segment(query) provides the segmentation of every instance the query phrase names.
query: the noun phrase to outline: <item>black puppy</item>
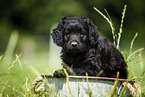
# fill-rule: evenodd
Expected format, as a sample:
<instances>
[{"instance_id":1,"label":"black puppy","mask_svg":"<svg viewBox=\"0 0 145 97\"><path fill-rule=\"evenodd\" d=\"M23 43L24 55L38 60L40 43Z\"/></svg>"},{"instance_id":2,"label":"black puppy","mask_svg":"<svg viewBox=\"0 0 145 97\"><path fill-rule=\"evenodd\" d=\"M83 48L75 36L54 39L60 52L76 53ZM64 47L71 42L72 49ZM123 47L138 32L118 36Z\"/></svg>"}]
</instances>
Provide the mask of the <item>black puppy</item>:
<instances>
[{"instance_id":1,"label":"black puppy","mask_svg":"<svg viewBox=\"0 0 145 97\"><path fill-rule=\"evenodd\" d=\"M93 24L91 20L85 17L63 17L60 21L57 27L58 28L53 29L52 36L54 43L55 43L59 46L62 47L62 53L61 57L64 62L78 75L86 75L87 72L89 76L95 76L101 71L103 71L103 73L99 76L104 77L111 77L116 78L117 73L119 70L120 74L119 78L127 78L127 73L126 64L123 57L120 52L116 49L114 45L105 38L99 36L96 26ZM56 71L54 74L55 77L63 77L63 75Z\"/></svg>"}]
</instances>

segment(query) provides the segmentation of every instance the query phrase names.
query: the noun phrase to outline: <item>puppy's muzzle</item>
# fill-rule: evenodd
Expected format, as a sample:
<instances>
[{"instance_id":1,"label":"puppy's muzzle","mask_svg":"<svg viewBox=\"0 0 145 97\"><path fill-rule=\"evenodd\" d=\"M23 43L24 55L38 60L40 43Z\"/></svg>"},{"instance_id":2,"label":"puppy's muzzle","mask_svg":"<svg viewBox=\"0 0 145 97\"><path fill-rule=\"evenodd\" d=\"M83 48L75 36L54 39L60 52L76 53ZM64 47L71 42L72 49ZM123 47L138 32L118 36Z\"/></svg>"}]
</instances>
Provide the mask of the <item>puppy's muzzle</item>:
<instances>
[{"instance_id":1,"label":"puppy's muzzle","mask_svg":"<svg viewBox=\"0 0 145 97\"><path fill-rule=\"evenodd\" d=\"M78 45L79 44L75 41L71 42L71 44L72 47L77 47Z\"/></svg>"}]
</instances>

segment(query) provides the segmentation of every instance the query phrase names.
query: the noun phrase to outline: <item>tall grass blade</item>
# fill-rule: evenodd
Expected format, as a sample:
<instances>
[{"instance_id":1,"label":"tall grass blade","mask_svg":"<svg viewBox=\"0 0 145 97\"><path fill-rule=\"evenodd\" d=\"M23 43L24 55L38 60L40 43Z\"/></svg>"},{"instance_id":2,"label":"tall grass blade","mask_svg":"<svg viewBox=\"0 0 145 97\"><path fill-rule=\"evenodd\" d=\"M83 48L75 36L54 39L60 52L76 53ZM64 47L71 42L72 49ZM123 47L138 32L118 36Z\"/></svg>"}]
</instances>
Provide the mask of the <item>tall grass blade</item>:
<instances>
[{"instance_id":1,"label":"tall grass blade","mask_svg":"<svg viewBox=\"0 0 145 97\"><path fill-rule=\"evenodd\" d=\"M18 62L21 68L22 71L22 64L20 60L20 58L16 53L16 57L18 57ZM22 54L21 52L20 57Z\"/></svg>"},{"instance_id":2,"label":"tall grass blade","mask_svg":"<svg viewBox=\"0 0 145 97\"><path fill-rule=\"evenodd\" d=\"M117 49L119 49L119 46L121 37L123 25L124 20L126 11L127 5L125 5L123 10L122 15L121 23L118 35L117 45Z\"/></svg>"},{"instance_id":3,"label":"tall grass blade","mask_svg":"<svg viewBox=\"0 0 145 97\"><path fill-rule=\"evenodd\" d=\"M127 85L129 82L132 76L131 74L127 81L120 93L119 97L122 97L124 91L127 86Z\"/></svg>"},{"instance_id":4,"label":"tall grass blade","mask_svg":"<svg viewBox=\"0 0 145 97\"><path fill-rule=\"evenodd\" d=\"M141 75L141 77L143 77L145 73L145 69Z\"/></svg>"},{"instance_id":5,"label":"tall grass blade","mask_svg":"<svg viewBox=\"0 0 145 97\"><path fill-rule=\"evenodd\" d=\"M9 81L8 79L3 86L2 91L1 89L1 94L2 94L4 90L6 87L6 86Z\"/></svg>"},{"instance_id":6,"label":"tall grass blade","mask_svg":"<svg viewBox=\"0 0 145 97\"><path fill-rule=\"evenodd\" d=\"M31 69L37 76L41 76L41 75L38 70L34 67L30 65L29 68L31 68Z\"/></svg>"},{"instance_id":7,"label":"tall grass blade","mask_svg":"<svg viewBox=\"0 0 145 97\"><path fill-rule=\"evenodd\" d=\"M22 53L18 55L16 53L16 57L15 61L12 62L12 65L7 69L10 70L18 60L19 63L22 71L22 66L21 62L19 58L22 54Z\"/></svg>"},{"instance_id":8,"label":"tall grass blade","mask_svg":"<svg viewBox=\"0 0 145 97\"><path fill-rule=\"evenodd\" d=\"M8 43L4 56L3 62L8 62L8 64L9 64L11 59L16 46L18 38L19 34L18 36L18 31L13 31L11 34L10 38L8 42ZM10 61L8 61L8 60L9 60Z\"/></svg>"},{"instance_id":9,"label":"tall grass blade","mask_svg":"<svg viewBox=\"0 0 145 97\"><path fill-rule=\"evenodd\" d=\"M140 54L137 55L132 57L127 61L127 63L131 63L136 59L142 55Z\"/></svg>"},{"instance_id":10,"label":"tall grass blade","mask_svg":"<svg viewBox=\"0 0 145 97\"><path fill-rule=\"evenodd\" d=\"M67 69L70 73L71 74L74 76L76 76L76 75L72 68L70 68L64 61L61 65Z\"/></svg>"},{"instance_id":11,"label":"tall grass blade","mask_svg":"<svg viewBox=\"0 0 145 97\"><path fill-rule=\"evenodd\" d=\"M131 57L137 53L145 49L143 48L139 48L141 49L138 49L132 53L128 56L127 61L128 62Z\"/></svg>"},{"instance_id":12,"label":"tall grass blade","mask_svg":"<svg viewBox=\"0 0 145 97\"><path fill-rule=\"evenodd\" d=\"M90 89L89 85L88 74L86 73L87 84L88 88L89 97L93 97L90 95L92 95L92 91Z\"/></svg>"},{"instance_id":13,"label":"tall grass blade","mask_svg":"<svg viewBox=\"0 0 145 97\"><path fill-rule=\"evenodd\" d=\"M129 62L132 64L136 64L141 62L143 60L136 60L138 61Z\"/></svg>"},{"instance_id":14,"label":"tall grass blade","mask_svg":"<svg viewBox=\"0 0 145 97\"><path fill-rule=\"evenodd\" d=\"M51 88L49 90L45 89L46 90L43 90L48 92L48 95L45 97L56 97L56 94L55 94L57 90L56 86L53 84L49 84L49 83L45 75L44 76L45 81L44 79L45 82L44 83L49 87ZM60 95L59 93L59 97L62 97ZM45 87L44 86L44 88L45 88Z\"/></svg>"},{"instance_id":15,"label":"tall grass blade","mask_svg":"<svg viewBox=\"0 0 145 97\"><path fill-rule=\"evenodd\" d=\"M144 67L143 60L142 56L142 51L138 52L141 54L139 57L139 60L141 60L140 63L140 68L143 72Z\"/></svg>"},{"instance_id":16,"label":"tall grass blade","mask_svg":"<svg viewBox=\"0 0 145 97\"><path fill-rule=\"evenodd\" d=\"M134 42L138 35L138 33L136 33L131 42L130 49L130 53L129 54L133 53L132 52L132 50Z\"/></svg>"},{"instance_id":17,"label":"tall grass blade","mask_svg":"<svg viewBox=\"0 0 145 97\"><path fill-rule=\"evenodd\" d=\"M96 76L96 77L100 77L100 75L105 71L101 70L100 70Z\"/></svg>"},{"instance_id":18,"label":"tall grass blade","mask_svg":"<svg viewBox=\"0 0 145 97\"><path fill-rule=\"evenodd\" d=\"M112 22L108 19L110 18L108 18L100 11L98 9L94 7L94 8L100 15L104 17L104 19L106 19L108 23L109 23L112 30L113 37L115 34L114 35L115 31L114 33L115 29L115 27L114 29ZM116 47L116 42L114 40L114 44ZM115 37L114 38L115 40Z\"/></svg>"},{"instance_id":19,"label":"tall grass blade","mask_svg":"<svg viewBox=\"0 0 145 97\"><path fill-rule=\"evenodd\" d=\"M26 85L25 88L26 86L25 95L27 95L27 92L31 90L28 89L30 89L28 83L29 77L26 76L25 85Z\"/></svg>"},{"instance_id":20,"label":"tall grass blade","mask_svg":"<svg viewBox=\"0 0 145 97\"><path fill-rule=\"evenodd\" d=\"M0 57L0 61L2 59L3 55L1 55Z\"/></svg>"},{"instance_id":21,"label":"tall grass blade","mask_svg":"<svg viewBox=\"0 0 145 97\"><path fill-rule=\"evenodd\" d=\"M112 30L113 42L116 47L117 36L115 28L114 28L112 20L109 14L106 9L104 9L109 19L112 24L112 28L113 26Z\"/></svg>"},{"instance_id":22,"label":"tall grass blade","mask_svg":"<svg viewBox=\"0 0 145 97\"><path fill-rule=\"evenodd\" d=\"M69 91L71 97L73 97L71 91L69 84L69 79L68 74L66 70L67 69L63 69L66 76L66 79Z\"/></svg>"},{"instance_id":23,"label":"tall grass blade","mask_svg":"<svg viewBox=\"0 0 145 97\"><path fill-rule=\"evenodd\" d=\"M110 97L116 97L117 85L119 76L119 72L117 72L117 77L113 87L109 96Z\"/></svg>"}]
</instances>

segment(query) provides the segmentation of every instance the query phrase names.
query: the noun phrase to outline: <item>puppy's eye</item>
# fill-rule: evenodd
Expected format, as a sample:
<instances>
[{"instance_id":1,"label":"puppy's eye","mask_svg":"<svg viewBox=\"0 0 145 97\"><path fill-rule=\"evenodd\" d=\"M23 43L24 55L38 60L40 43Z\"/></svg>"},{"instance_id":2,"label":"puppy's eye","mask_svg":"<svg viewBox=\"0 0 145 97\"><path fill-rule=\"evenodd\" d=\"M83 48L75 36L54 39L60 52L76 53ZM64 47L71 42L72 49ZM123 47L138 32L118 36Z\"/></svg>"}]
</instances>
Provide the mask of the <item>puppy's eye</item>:
<instances>
[{"instance_id":1,"label":"puppy's eye","mask_svg":"<svg viewBox=\"0 0 145 97\"><path fill-rule=\"evenodd\" d=\"M85 35L81 35L81 38L85 37L83 36Z\"/></svg>"},{"instance_id":2,"label":"puppy's eye","mask_svg":"<svg viewBox=\"0 0 145 97\"><path fill-rule=\"evenodd\" d=\"M87 36L85 35L81 35L81 38L85 38Z\"/></svg>"},{"instance_id":3,"label":"puppy's eye","mask_svg":"<svg viewBox=\"0 0 145 97\"><path fill-rule=\"evenodd\" d=\"M86 35L81 35L81 38L84 40L86 40Z\"/></svg>"},{"instance_id":4,"label":"puppy's eye","mask_svg":"<svg viewBox=\"0 0 145 97\"><path fill-rule=\"evenodd\" d=\"M64 38L66 40L68 40L70 36L69 35L65 35Z\"/></svg>"}]
</instances>

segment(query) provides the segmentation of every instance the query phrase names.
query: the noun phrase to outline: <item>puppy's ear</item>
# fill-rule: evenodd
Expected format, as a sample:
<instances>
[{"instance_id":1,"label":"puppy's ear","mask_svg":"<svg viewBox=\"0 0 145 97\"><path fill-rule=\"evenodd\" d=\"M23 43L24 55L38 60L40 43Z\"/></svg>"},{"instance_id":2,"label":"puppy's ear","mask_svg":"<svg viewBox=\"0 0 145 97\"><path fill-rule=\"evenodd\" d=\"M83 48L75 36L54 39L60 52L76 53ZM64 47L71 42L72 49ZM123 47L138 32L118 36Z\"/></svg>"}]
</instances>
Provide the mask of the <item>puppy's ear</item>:
<instances>
[{"instance_id":1,"label":"puppy's ear","mask_svg":"<svg viewBox=\"0 0 145 97\"><path fill-rule=\"evenodd\" d=\"M86 22L88 27L89 33L89 39L91 46L95 47L97 45L97 41L99 36L97 28L89 18L86 18Z\"/></svg>"},{"instance_id":2,"label":"puppy's ear","mask_svg":"<svg viewBox=\"0 0 145 97\"><path fill-rule=\"evenodd\" d=\"M57 27L58 28L53 29L51 34L53 39L53 42L57 44L57 45L62 47L63 43L63 33L62 32L64 27L64 23L63 20L67 17L63 17L60 21Z\"/></svg>"}]
</instances>

